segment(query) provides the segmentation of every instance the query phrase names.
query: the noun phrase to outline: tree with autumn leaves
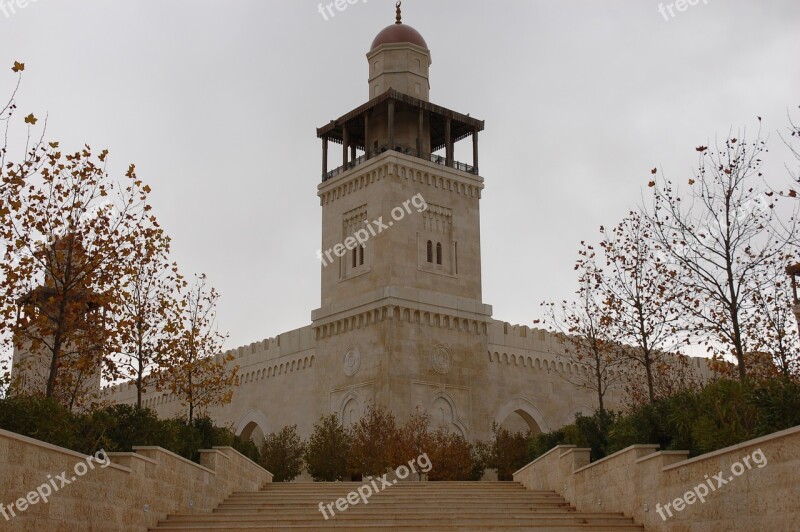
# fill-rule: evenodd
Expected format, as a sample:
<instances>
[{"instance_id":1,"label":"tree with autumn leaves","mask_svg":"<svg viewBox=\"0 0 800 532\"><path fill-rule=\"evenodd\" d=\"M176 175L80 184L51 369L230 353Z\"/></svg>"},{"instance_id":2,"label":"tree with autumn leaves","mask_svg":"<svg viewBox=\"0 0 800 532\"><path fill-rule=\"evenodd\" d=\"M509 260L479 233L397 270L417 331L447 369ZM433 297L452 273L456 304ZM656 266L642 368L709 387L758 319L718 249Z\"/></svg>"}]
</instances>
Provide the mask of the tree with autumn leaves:
<instances>
[{"instance_id":1,"label":"tree with autumn leaves","mask_svg":"<svg viewBox=\"0 0 800 532\"><path fill-rule=\"evenodd\" d=\"M152 374L159 366L170 359L169 354L173 352L170 335L180 327L175 322L180 313L175 310L176 303L175 294L185 283L175 263L169 260L170 240L153 219L152 220L138 227L133 237L134 243L131 259L131 265L118 287L121 295L117 314L117 352L115 374L121 378L130 379L135 385L137 393L137 407L142 408L143 395L150 389L156 390L158 373Z\"/></svg>"},{"instance_id":2,"label":"tree with autumn leaves","mask_svg":"<svg viewBox=\"0 0 800 532\"><path fill-rule=\"evenodd\" d=\"M219 299L218 291L208 285L206 275L200 275L190 284L180 286L178 304L169 311L174 312L167 330L167 352L169 356L162 359L157 380L159 389L168 391L177 397L186 409L190 424L196 415L206 413L209 407L225 405L231 401L234 387L239 385L238 366L229 366L235 357L229 354L220 354L226 336L219 332L216 325L216 305Z\"/></svg>"},{"instance_id":3,"label":"tree with autumn leaves","mask_svg":"<svg viewBox=\"0 0 800 532\"><path fill-rule=\"evenodd\" d=\"M91 396L92 392L74 381L78 375L97 372L97 380L102 363L112 364L108 354L114 351L111 325L119 296L115 288L117 280L125 276L133 246L132 237L136 228L148 216L146 206L147 191L131 166L119 186L109 178L105 168L107 151L95 156L88 146L73 154L63 154L53 142L45 155L45 163L35 176L29 176L17 197L20 206L7 215L3 229L7 257L2 263L2 290L6 301L0 316L0 327L11 335L17 348L38 355L47 353L44 393L47 397L61 396L73 408L83 395Z\"/></svg>"},{"instance_id":4,"label":"tree with autumn leaves","mask_svg":"<svg viewBox=\"0 0 800 532\"><path fill-rule=\"evenodd\" d=\"M237 370L219 353L224 339L213 326L218 295L202 276L189 288L169 259L169 239L161 229L148 202L150 188L139 179L133 165L116 181L108 172L108 150L96 153L88 146L71 153L62 152L57 142L43 142L45 132L33 135L38 119L31 113L23 119L28 129L25 151L17 163L11 160L7 143L0 149L0 239L6 251L0 269L0 335L17 350L16 375L25 377L11 384L9 368L2 368L2 380L13 385L11 393L34 394L56 399L72 409L91 408L98 398L101 380L132 379L137 387L137 404L140 408L145 385L162 386L178 396L186 404L190 421L197 412L230 400ZM0 111L0 120L6 121L9 130L16 115L15 97L25 65L17 61L12 68L19 78L9 101Z\"/></svg>"}]
</instances>

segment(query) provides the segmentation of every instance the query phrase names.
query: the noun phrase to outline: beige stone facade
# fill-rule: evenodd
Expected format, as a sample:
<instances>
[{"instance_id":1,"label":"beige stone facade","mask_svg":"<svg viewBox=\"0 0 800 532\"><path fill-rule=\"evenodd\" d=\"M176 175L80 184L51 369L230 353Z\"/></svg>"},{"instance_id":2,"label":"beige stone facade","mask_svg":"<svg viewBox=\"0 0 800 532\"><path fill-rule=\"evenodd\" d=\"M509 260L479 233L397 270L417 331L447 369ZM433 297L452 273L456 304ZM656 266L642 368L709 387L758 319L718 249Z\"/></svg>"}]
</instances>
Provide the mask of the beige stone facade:
<instances>
[{"instance_id":1,"label":"beige stone facade","mask_svg":"<svg viewBox=\"0 0 800 532\"><path fill-rule=\"evenodd\" d=\"M243 377L231 404L210 412L218 422L232 425L238 433L256 438L294 423L306 437L320 416L334 412L347 423L357 418L371 401L393 411L401 422L418 408L430 413L434 423L473 439L489 440L494 422L519 430L550 431L572 421L576 412L589 413L597 406L593 392L571 385L562 376L577 370L558 358L563 347L547 332L493 320L491 307L483 302L481 280L480 202L485 183L478 166L478 134L484 122L428 102L430 52L400 23L381 32L369 56L370 101L317 131L323 143L323 178L317 192L322 210L321 247L321 307L311 312L311 325L231 351ZM150 391L144 403L166 417L182 413L177 399ZM454 161L454 143L472 137L472 165ZM123 403L135 401L135 387L124 385L106 391L106 399ZM342 147L342 167L328 172L328 147L331 142ZM611 407L619 404L620 394L614 390L606 400ZM692 361L701 373L708 370L704 363ZM409 34L418 44L401 41ZM430 152L443 149L443 157Z\"/></svg>"}]
</instances>

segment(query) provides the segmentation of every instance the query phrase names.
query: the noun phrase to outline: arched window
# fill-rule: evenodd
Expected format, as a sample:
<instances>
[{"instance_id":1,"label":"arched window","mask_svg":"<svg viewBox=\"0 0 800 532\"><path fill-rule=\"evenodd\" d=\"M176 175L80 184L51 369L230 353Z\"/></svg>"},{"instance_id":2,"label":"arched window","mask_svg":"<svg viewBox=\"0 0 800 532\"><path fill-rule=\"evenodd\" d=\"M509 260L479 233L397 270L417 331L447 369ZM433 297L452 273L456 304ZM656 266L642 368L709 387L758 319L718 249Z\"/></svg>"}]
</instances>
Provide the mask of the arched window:
<instances>
[{"instance_id":1,"label":"arched window","mask_svg":"<svg viewBox=\"0 0 800 532\"><path fill-rule=\"evenodd\" d=\"M429 263L433 263L433 245L431 240L427 241L427 262Z\"/></svg>"},{"instance_id":2,"label":"arched window","mask_svg":"<svg viewBox=\"0 0 800 532\"><path fill-rule=\"evenodd\" d=\"M362 245L360 245L358 249L359 251L359 265L364 265L364 259L365 247L362 243Z\"/></svg>"},{"instance_id":3,"label":"arched window","mask_svg":"<svg viewBox=\"0 0 800 532\"><path fill-rule=\"evenodd\" d=\"M353 249L352 256L352 268L356 268L357 264L357 261L358 253L357 249Z\"/></svg>"},{"instance_id":4,"label":"arched window","mask_svg":"<svg viewBox=\"0 0 800 532\"><path fill-rule=\"evenodd\" d=\"M442 265L442 245L441 243L437 243L436 248L436 264L438 265Z\"/></svg>"}]
</instances>

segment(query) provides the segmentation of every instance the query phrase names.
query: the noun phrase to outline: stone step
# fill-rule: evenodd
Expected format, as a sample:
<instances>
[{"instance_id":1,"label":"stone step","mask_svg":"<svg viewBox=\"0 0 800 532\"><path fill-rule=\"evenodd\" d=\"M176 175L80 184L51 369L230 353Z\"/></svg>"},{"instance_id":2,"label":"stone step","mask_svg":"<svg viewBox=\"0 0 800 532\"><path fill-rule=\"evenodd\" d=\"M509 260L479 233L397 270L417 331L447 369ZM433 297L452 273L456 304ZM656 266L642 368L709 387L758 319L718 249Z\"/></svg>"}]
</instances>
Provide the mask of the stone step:
<instances>
[{"instance_id":1,"label":"stone step","mask_svg":"<svg viewBox=\"0 0 800 532\"><path fill-rule=\"evenodd\" d=\"M510 512L510 513L463 513L430 512L420 513L413 516L400 512L382 513L378 514L353 512L349 510L337 513L333 519L338 522L346 521L361 522L378 519L384 521L416 523L423 522L501 522L505 521L548 522L584 524L610 524L631 521L622 515L577 513L548 513L544 512L535 514ZM325 519L318 511L315 515L306 516L292 515L264 515L246 514L233 516L216 514L206 515L181 515L171 516L164 522L169 523L189 522L220 523L286 522L291 523L309 522L313 523Z\"/></svg>"},{"instance_id":2,"label":"stone step","mask_svg":"<svg viewBox=\"0 0 800 532\"><path fill-rule=\"evenodd\" d=\"M466 516L460 517L436 515L420 515L412 517L402 514L393 516L379 515L359 515L345 512L325 520L321 513L314 517L287 516L283 517L271 516L260 516L256 519L244 519L240 517L222 516L227 519L186 519L180 520L170 519L161 524L168 526L179 524L190 524L198 527L207 526L229 526L236 525L259 526L312 525L322 526L327 525L345 526L356 525L381 525L386 527L431 525L446 526L505 526L523 524L534 527L566 525L619 526L623 527L632 524L630 519L622 517L587 518L577 514L570 516L559 516L555 515L538 517L524 516Z\"/></svg>"},{"instance_id":3,"label":"stone step","mask_svg":"<svg viewBox=\"0 0 800 532\"><path fill-rule=\"evenodd\" d=\"M484 503L477 505L443 505L428 501L423 503L415 504L413 508L420 511L427 510L438 510L455 512L492 510L503 511L549 511L556 512L575 511L568 503L552 504L545 505L525 503L513 504L497 503L499 504ZM253 512L262 513L283 511L288 512L317 511L320 502L313 504L306 503L302 504L283 504L277 503L266 506L261 505L257 506L243 505L232 506L222 505L215 509L213 513L242 513ZM351 507L355 509L360 507L383 511L399 507L395 504L370 500L367 505L360 503ZM332 501L319 501L325 504L332 503Z\"/></svg>"},{"instance_id":4,"label":"stone step","mask_svg":"<svg viewBox=\"0 0 800 532\"><path fill-rule=\"evenodd\" d=\"M233 530L240 532L280 532L286 530L316 530L332 528L342 532L386 531L386 526L373 524L359 525L340 525L316 523L312 525L296 525L262 526L254 527L250 525L228 524L222 527L213 525L201 526L190 524L162 525L152 530L160 532L173 532L191 530L201 530L205 532L226 532ZM391 531L408 532L416 532L422 530L428 532L498 532L511 531L518 532L531 530L531 526L527 524L480 526L450 526L418 524L413 526L392 526ZM631 524L610 526L596 525L549 525L545 530L556 532L644 532L644 527Z\"/></svg>"},{"instance_id":5,"label":"stone step","mask_svg":"<svg viewBox=\"0 0 800 532\"><path fill-rule=\"evenodd\" d=\"M278 494L270 497L236 498L227 500L225 504L256 504L280 502L305 503L335 500L339 498L344 498L349 494L345 493L323 494L315 493L306 495L294 494L282 496ZM528 502L541 503L545 504L564 501L558 497L502 497L498 498L490 497L470 497L454 495L437 495L436 499L441 503L459 503L466 504L484 502L496 503L507 502L513 503ZM430 500L430 496L422 496L411 494L404 495L387 493L386 492L371 495L370 500L389 501L397 503L408 502L424 502Z\"/></svg>"},{"instance_id":6,"label":"stone step","mask_svg":"<svg viewBox=\"0 0 800 532\"><path fill-rule=\"evenodd\" d=\"M421 498L430 496L434 494L438 497L478 499L485 498L491 498L495 499L510 498L516 499L525 498L544 499L561 497L556 494L534 494L522 492L494 493L490 492L484 493L467 493L454 491L430 492L421 493L405 490L397 490L392 487L376 493L381 495L403 497L416 497ZM279 491L261 492L249 494L239 494L229 497L233 500L256 500L280 497L304 497L316 495L328 495L332 496L356 492L358 490L344 491L322 490L314 491L310 490L306 492L296 491L277 492Z\"/></svg>"},{"instance_id":7,"label":"stone step","mask_svg":"<svg viewBox=\"0 0 800 532\"><path fill-rule=\"evenodd\" d=\"M319 510L319 503L330 504L363 486L358 482L342 483L310 483L268 484L261 492L233 494L210 513L170 515L153 530L159 532L196 530L201 531L330 530L411 530L428 532L458 530L552 530L561 532L584 531L614 531L644 530L622 515L591 512L579 513L556 492L527 490L518 483L506 482L484 483L416 482L400 483L372 495L365 505L362 500L341 512L333 506L334 515L327 520Z\"/></svg>"}]
</instances>

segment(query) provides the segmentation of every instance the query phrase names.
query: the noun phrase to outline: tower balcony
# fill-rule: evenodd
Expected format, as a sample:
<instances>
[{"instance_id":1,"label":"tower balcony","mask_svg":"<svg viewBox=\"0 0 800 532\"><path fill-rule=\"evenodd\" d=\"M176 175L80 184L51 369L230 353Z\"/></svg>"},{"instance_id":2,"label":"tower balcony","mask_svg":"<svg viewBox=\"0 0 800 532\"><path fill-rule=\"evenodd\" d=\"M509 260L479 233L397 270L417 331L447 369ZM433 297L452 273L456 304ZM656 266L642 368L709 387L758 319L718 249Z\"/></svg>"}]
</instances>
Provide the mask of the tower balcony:
<instances>
[{"instance_id":1,"label":"tower balcony","mask_svg":"<svg viewBox=\"0 0 800 532\"><path fill-rule=\"evenodd\" d=\"M317 135L322 141L322 182L328 181L387 151L393 151L475 175L479 175L478 158L478 133L484 129L484 122L392 89L390 89L353 111L317 129ZM454 144L468 137L472 137L473 163L468 164L454 160ZM342 145L342 164L334 169L329 171L328 150L330 142ZM444 149L444 156L436 154Z\"/></svg>"},{"instance_id":2,"label":"tower balcony","mask_svg":"<svg viewBox=\"0 0 800 532\"><path fill-rule=\"evenodd\" d=\"M448 165L447 158L436 154L423 154L418 158L444 166L448 166L457 170L476 175L478 175L478 170L475 166L457 161L453 161ZM345 172L356 167L370 159L366 153L349 162L345 165L340 166L326 173L323 177L323 182L332 179ZM417 156L409 147L400 152L408 155ZM383 149L381 153L388 150Z\"/></svg>"}]
</instances>

